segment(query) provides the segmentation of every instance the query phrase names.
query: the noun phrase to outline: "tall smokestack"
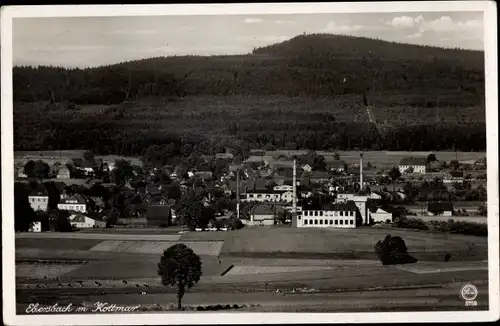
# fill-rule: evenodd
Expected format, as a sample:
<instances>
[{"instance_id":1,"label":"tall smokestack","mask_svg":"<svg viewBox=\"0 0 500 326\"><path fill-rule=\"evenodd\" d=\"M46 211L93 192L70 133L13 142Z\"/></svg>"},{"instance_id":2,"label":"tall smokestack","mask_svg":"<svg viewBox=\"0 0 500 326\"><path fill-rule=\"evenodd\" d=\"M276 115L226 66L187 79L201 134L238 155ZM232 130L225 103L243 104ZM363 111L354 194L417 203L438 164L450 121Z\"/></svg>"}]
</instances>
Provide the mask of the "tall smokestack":
<instances>
[{"instance_id":1,"label":"tall smokestack","mask_svg":"<svg viewBox=\"0 0 500 326\"><path fill-rule=\"evenodd\" d=\"M364 189L363 188L363 153L360 153L360 190Z\"/></svg>"},{"instance_id":2,"label":"tall smokestack","mask_svg":"<svg viewBox=\"0 0 500 326\"><path fill-rule=\"evenodd\" d=\"M237 205L237 218L240 219L240 196L239 177L240 171L238 167L237 171L236 182L237 191L236 189Z\"/></svg>"},{"instance_id":3,"label":"tall smokestack","mask_svg":"<svg viewBox=\"0 0 500 326\"><path fill-rule=\"evenodd\" d=\"M296 159L294 156L293 169L293 191L292 210L292 226L297 226L297 204L296 177Z\"/></svg>"}]
</instances>

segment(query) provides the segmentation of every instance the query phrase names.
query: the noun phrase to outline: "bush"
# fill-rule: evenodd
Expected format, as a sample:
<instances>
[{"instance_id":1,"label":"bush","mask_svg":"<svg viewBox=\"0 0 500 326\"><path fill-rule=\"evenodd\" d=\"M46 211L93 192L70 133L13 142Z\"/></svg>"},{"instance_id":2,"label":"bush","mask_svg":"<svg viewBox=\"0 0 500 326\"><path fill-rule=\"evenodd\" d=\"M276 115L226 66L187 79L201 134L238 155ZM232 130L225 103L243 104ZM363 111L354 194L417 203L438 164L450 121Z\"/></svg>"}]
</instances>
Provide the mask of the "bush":
<instances>
[{"instance_id":1,"label":"bush","mask_svg":"<svg viewBox=\"0 0 500 326\"><path fill-rule=\"evenodd\" d=\"M398 236L394 237L387 235L383 241L378 241L374 248L376 253L383 265L404 264L410 263L414 263L418 261L417 259L408 254L406 245L403 239Z\"/></svg>"},{"instance_id":2,"label":"bush","mask_svg":"<svg viewBox=\"0 0 500 326\"><path fill-rule=\"evenodd\" d=\"M429 228L426 223L422 220L417 218L400 218L396 224L395 222L395 226L401 228L405 228L421 230L428 230Z\"/></svg>"}]
</instances>

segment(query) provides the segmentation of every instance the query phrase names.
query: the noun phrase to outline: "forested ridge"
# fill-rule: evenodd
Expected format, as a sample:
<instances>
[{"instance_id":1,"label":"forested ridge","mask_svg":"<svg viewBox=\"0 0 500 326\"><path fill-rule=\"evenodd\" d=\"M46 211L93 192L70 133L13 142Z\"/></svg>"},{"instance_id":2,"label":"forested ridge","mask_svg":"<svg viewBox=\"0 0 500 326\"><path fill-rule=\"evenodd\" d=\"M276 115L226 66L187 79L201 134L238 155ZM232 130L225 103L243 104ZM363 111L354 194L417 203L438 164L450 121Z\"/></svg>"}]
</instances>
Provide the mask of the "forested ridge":
<instances>
[{"instance_id":1,"label":"forested ridge","mask_svg":"<svg viewBox=\"0 0 500 326\"><path fill-rule=\"evenodd\" d=\"M72 69L53 67L14 67L14 92L15 148L26 150L88 148L100 153L140 155L149 144L174 144L177 148L198 146L206 152L213 152L224 146L257 147L272 149L355 149L432 150L447 149L484 150L486 146L484 96L484 52L437 48L394 43L355 37L319 34L298 36L286 42L256 49L249 55L204 57L192 56L153 58L94 68ZM405 118L404 114L395 117L393 112L418 110L423 119ZM371 108L376 121L370 124L366 108Z\"/></svg>"}]
</instances>

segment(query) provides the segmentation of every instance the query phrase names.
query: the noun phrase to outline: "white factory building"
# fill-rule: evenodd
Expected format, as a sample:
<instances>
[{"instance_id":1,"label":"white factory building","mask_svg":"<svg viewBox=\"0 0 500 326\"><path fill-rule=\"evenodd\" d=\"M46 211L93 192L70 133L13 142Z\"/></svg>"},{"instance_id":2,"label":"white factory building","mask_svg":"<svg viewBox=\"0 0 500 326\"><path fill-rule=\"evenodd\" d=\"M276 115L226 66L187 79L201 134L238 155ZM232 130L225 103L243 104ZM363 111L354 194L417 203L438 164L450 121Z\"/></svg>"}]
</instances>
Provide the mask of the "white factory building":
<instances>
[{"instance_id":1,"label":"white factory building","mask_svg":"<svg viewBox=\"0 0 500 326\"><path fill-rule=\"evenodd\" d=\"M353 201L348 201L344 203L334 204L319 208L303 208L301 218L298 219L297 223L297 227L319 227L348 228L356 228L356 218L358 214L358 208Z\"/></svg>"}]
</instances>

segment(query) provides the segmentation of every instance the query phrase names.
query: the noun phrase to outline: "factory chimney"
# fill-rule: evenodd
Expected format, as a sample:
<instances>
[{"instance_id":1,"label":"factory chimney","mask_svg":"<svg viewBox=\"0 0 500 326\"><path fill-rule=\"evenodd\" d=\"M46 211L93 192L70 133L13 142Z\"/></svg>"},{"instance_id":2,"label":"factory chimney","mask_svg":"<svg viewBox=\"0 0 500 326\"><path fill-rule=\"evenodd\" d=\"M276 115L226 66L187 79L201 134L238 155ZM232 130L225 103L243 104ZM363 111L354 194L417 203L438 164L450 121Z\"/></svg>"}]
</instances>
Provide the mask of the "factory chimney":
<instances>
[{"instance_id":1,"label":"factory chimney","mask_svg":"<svg viewBox=\"0 0 500 326\"><path fill-rule=\"evenodd\" d=\"M237 208L236 206L237 212L237 218L239 221L240 217L240 193L239 178L240 170L238 167L237 171L236 180L236 185L237 191L236 189Z\"/></svg>"},{"instance_id":2,"label":"factory chimney","mask_svg":"<svg viewBox=\"0 0 500 326\"><path fill-rule=\"evenodd\" d=\"M360 153L360 191L364 190L363 189L363 153Z\"/></svg>"},{"instance_id":3,"label":"factory chimney","mask_svg":"<svg viewBox=\"0 0 500 326\"><path fill-rule=\"evenodd\" d=\"M297 197L296 170L296 157L294 157L293 168L293 191L292 210L292 226L296 227L298 223L297 222Z\"/></svg>"}]
</instances>

